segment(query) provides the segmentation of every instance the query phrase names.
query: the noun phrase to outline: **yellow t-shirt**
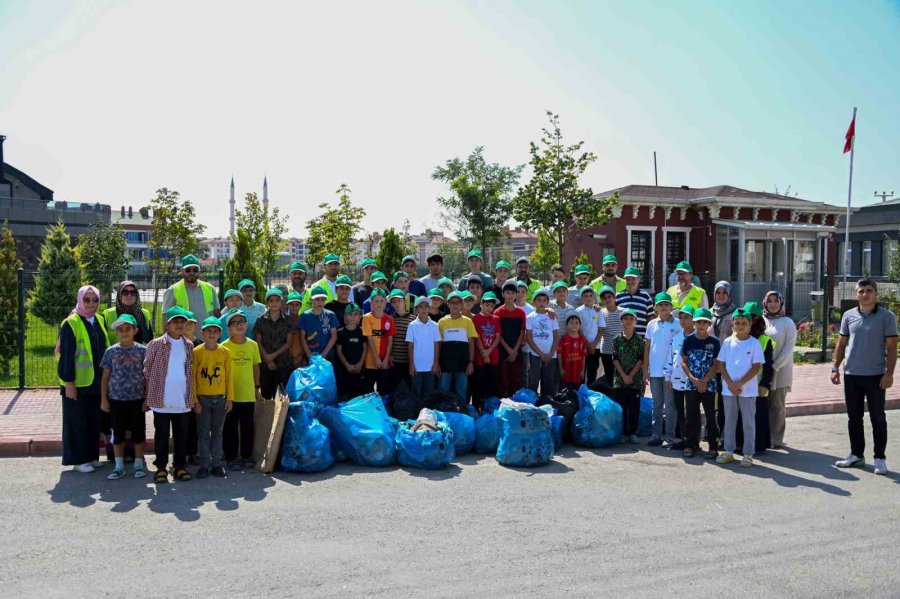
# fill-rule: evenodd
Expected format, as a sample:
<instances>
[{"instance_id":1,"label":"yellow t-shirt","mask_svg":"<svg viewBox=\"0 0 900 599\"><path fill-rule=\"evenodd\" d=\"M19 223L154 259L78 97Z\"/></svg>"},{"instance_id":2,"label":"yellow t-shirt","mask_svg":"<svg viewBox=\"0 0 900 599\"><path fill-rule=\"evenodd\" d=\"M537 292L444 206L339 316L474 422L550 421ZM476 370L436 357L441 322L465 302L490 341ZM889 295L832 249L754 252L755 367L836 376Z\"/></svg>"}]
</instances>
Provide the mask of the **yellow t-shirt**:
<instances>
[{"instance_id":1,"label":"yellow t-shirt","mask_svg":"<svg viewBox=\"0 0 900 599\"><path fill-rule=\"evenodd\" d=\"M225 395L226 399L232 400L234 396L233 379L231 369L231 358L229 350L220 344L215 350L209 350L202 344L193 349L193 366L195 399L199 400L199 396L206 395Z\"/></svg>"},{"instance_id":2,"label":"yellow t-shirt","mask_svg":"<svg viewBox=\"0 0 900 599\"><path fill-rule=\"evenodd\" d=\"M257 343L249 339L241 344L235 343L231 338L220 344L229 351L231 358L231 364L233 391L233 402L255 402L256 392L254 378L254 367L262 363Z\"/></svg>"}]
</instances>

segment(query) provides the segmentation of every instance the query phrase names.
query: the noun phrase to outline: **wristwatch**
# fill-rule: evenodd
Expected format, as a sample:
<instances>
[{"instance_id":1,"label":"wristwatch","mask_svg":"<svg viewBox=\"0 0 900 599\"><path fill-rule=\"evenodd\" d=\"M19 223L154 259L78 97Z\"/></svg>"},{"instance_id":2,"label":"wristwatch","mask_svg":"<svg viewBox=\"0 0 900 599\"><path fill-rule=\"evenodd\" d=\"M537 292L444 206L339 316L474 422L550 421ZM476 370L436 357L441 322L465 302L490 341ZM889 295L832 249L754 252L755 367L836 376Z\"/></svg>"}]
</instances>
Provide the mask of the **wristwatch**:
<instances>
[{"instance_id":1,"label":"wristwatch","mask_svg":"<svg viewBox=\"0 0 900 599\"><path fill-rule=\"evenodd\" d=\"M839 368L840 367L832 365L831 372L833 373L837 373L839 372Z\"/></svg>"}]
</instances>

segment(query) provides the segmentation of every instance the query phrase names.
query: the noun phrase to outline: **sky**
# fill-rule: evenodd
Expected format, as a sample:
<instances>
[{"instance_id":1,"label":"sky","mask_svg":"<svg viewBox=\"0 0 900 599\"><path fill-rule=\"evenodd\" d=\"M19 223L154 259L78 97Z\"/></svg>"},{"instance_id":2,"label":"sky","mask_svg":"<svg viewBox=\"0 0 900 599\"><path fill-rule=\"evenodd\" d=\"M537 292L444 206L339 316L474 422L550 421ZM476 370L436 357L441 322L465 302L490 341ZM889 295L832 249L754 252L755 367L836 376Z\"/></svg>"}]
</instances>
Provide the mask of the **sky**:
<instances>
[{"instance_id":1,"label":"sky","mask_svg":"<svg viewBox=\"0 0 900 599\"><path fill-rule=\"evenodd\" d=\"M435 199L448 191L430 178L434 167L483 145L488 161L509 165L528 163L529 142L539 140L548 109L559 114L564 138L599 156L581 180L596 193L631 184L653 184L653 152L657 151L660 185L701 187L726 184L757 191L789 191L807 199L846 206L849 156L841 152L854 105L859 107L852 205L877 202L872 193L900 189L900 1L608 1L338 2L122 1L0 0L0 133L6 134L5 160L55 191L55 199L140 207L160 188L169 187L193 202L210 236L227 233L229 181L233 175L239 200L268 177L270 202L289 215L290 234L301 235L323 201L336 205L338 185L348 183L354 203L366 208L365 230L375 231L409 222L414 233L427 227L446 230Z\"/></svg>"}]
</instances>

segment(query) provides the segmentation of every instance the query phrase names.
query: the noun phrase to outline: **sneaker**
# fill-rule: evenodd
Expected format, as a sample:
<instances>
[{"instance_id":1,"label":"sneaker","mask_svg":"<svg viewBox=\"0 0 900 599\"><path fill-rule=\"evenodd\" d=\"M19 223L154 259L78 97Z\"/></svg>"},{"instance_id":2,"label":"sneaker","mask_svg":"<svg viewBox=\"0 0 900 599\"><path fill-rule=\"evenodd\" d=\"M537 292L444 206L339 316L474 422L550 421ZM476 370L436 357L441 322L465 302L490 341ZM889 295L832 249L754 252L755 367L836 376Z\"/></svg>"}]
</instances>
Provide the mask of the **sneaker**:
<instances>
[{"instance_id":1,"label":"sneaker","mask_svg":"<svg viewBox=\"0 0 900 599\"><path fill-rule=\"evenodd\" d=\"M684 448L682 452L682 457L687 458L693 458L694 456L694 452L693 448Z\"/></svg>"},{"instance_id":2,"label":"sneaker","mask_svg":"<svg viewBox=\"0 0 900 599\"><path fill-rule=\"evenodd\" d=\"M196 478L199 479L204 479L210 476L210 470L206 466L202 466L197 470L196 474Z\"/></svg>"},{"instance_id":3,"label":"sneaker","mask_svg":"<svg viewBox=\"0 0 900 599\"><path fill-rule=\"evenodd\" d=\"M661 446L663 443L661 439L657 437L651 437L647 444L649 446Z\"/></svg>"},{"instance_id":4,"label":"sneaker","mask_svg":"<svg viewBox=\"0 0 900 599\"><path fill-rule=\"evenodd\" d=\"M635 445L639 443L639 439L637 435L633 434L629 436L628 441L631 444Z\"/></svg>"},{"instance_id":5,"label":"sneaker","mask_svg":"<svg viewBox=\"0 0 900 599\"><path fill-rule=\"evenodd\" d=\"M889 472L886 464L886 459L882 458L876 458L874 461L874 473L877 475L885 475Z\"/></svg>"},{"instance_id":6,"label":"sneaker","mask_svg":"<svg viewBox=\"0 0 900 599\"><path fill-rule=\"evenodd\" d=\"M865 463L864 459L855 455L851 453L844 459L835 461L834 465L839 468L863 467Z\"/></svg>"},{"instance_id":7,"label":"sneaker","mask_svg":"<svg viewBox=\"0 0 900 599\"><path fill-rule=\"evenodd\" d=\"M753 458L750 456L744 456L742 460L741 461L740 466L745 468L754 466L753 465Z\"/></svg>"},{"instance_id":8,"label":"sneaker","mask_svg":"<svg viewBox=\"0 0 900 599\"><path fill-rule=\"evenodd\" d=\"M255 462L251 459L244 459L242 462L242 468L246 470L251 470L255 468L256 466Z\"/></svg>"},{"instance_id":9,"label":"sneaker","mask_svg":"<svg viewBox=\"0 0 900 599\"><path fill-rule=\"evenodd\" d=\"M721 454L715 459L718 464L727 464L735 461L735 456L731 453L726 452Z\"/></svg>"},{"instance_id":10,"label":"sneaker","mask_svg":"<svg viewBox=\"0 0 900 599\"><path fill-rule=\"evenodd\" d=\"M107 477L108 480L116 480L121 478L125 476L125 471L121 468L114 468L113 470Z\"/></svg>"},{"instance_id":11,"label":"sneaker","mask_svg":"<svg viewBox=\"0 0 900 599\"><path fill-rule=\"evenodd\" d=\"M93 468L96 469L103 467L104 463L99 460L95 460L90 463Z\"/></svg>"},{"instance_id":12,"label":"sneaker","mask_svg":"<svg viewBox=\"0 0 900 599\"><path fill-rule=\"evenodd\" d=\"M139 466L134 468L134 478L136 479L143 478L147 476L147 472L143 466Z\"/></svg>"},{"instance_id":13,"label":"sneaker","mask_svg":"<svg viewBox=\"0 0 900 599\"><path fill-rule=\"evenodd\" d=\"M228 462L228 469L234 471L240 471L241 469L241 462L238 460L233 460Z\"/></svg>"},{"instance_id":14,"label":"sneaker","mask_svg":"<svg viewBox=\"0 0 900 599\"><path fill-rule=\"evenodd\" d=\"M95 469L91 463L83 463L85 464L80 464L73 467L73 471L84 473L90 473L95 471Z\"/></svg>"},{"instance_id":15,"label":"sneaker","mask_svg":"<svg viewBox=\"0 0 900 599\"><path fill-rule=\"evenodd\" d=\"M674 444L670 441L666 440L661 443L661 447L667 449L671 449L673 445Z\"/></svg>"},{"instance_id":16,"label":"sneaker","mask_svg":"<svg viewBox=\"0 0 900 599\"><path fill-rule=\"evenodd\" d=\"M714 450L707 450L703 455L704 459L710 460L714 460L719 456L718 451Z\"/></svg>"},{"instance_id":17,"label":"sneaker","mask_svg":"<svg viewBox=\"0 0 900 599\"><path fill-rule=\"evenodd\" d=\"M212 468L210 472L213 477L219 477L221 478L226 477L226 473L225 469L221 466L217 466Z\"/></svg>"}]
</instances>

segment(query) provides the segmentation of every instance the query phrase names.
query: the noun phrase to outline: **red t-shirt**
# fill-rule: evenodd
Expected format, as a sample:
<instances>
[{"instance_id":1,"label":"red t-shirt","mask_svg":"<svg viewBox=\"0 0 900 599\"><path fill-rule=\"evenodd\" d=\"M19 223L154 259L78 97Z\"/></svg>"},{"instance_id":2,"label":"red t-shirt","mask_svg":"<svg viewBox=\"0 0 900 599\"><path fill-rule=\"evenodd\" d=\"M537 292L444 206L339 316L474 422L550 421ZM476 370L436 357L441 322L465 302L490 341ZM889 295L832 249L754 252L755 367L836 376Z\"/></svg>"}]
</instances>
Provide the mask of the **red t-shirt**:
<instances>
[{"instance_id":1,"label":"red t-shirt","mask_svg":"<svg viewBox=\"0 0 900 599\"><path fill-rule=\"evenodd\" d=\"M500 319L494 315L487 315L482 312L473 316L472 319L475 328L479 335L480 341L476 339L475 366L481 366L485 363L481 353L479 343L485 347L489 347L500 333ZM489 354L490 358L489 365L497 365L499 362L499 344Z\"/></svg>"},{"instance_id":2,"label":"red t-shirt","mask_svg":"<svg viewBox=\"0 0 900 599\"><path fill-rule=\"evenodd\" d=\"M562 363L562 382L569 385L577 385L581 384L584 374L585 364L585 358L588 352L588 343L582 334L575 338L566 333L561 339L557 351Z\"/></svg>"}]
</instances>

